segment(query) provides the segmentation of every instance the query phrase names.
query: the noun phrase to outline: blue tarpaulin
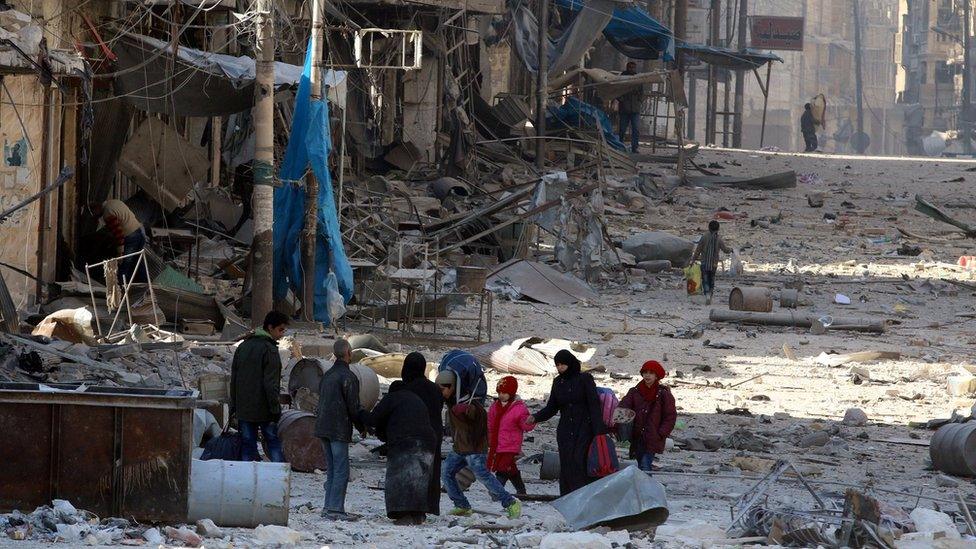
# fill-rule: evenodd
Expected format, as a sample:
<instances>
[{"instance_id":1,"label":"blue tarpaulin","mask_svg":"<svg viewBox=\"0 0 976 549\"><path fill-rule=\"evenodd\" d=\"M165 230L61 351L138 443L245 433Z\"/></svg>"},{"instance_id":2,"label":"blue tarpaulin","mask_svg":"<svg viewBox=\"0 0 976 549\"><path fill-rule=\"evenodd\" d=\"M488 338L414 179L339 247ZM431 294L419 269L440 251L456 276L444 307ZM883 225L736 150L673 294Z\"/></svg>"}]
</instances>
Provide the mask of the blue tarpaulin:
<instances>
[{"instance_id":1,"label":"blue tarpaulin","mask_svg":"<svg viewBox=\"0 0 976 549\"><path fill-rule=\"evenodd\" d=\"M309 45L297 94L289 141L279 174L283 186L274 190L274 296L276 300L285 299L288 287L297 295L301 295L303 276L300 253L306 194L302 181L309 165L319 184L315 278L314 319L328 324L331 320L326 287L326 280L330 271L336 274L339 291L347 303L353 294L353 278L352 269L343 247L328 165L328 157L331 146L328 106L325 98L311 102L311 45Z\"/></svg>"},{"instance_id":2,"label":"blue tarpaulin","mask_svg":"<svg viewBox=\"0 0 976 549\"><path fill-rule=\"evenodd\" d=\"M588 128L595 129L599 126L603 133L608 144L618 150L626 150L625 146L613 130L613 126L607 114L595 106L570 96L564 104L558 107L549 107L546 126L550 130L556 130L562 127Z\"/></svg>"},{"instance_id":3,"label":"blue tarpaulin","mask_svg":"<svg viewBox=\"0 0 976 549\"><path fill-rule=\"evenodd\" d=\"M625 8L614 8L612 17L603 30L603 34L615 48L629 58L640 59L661 59L672 62L675 58L675 43L672 31L652 17L642 8L635 5ZM583 0L556 0L556 6L576 12L584 8Z\"/></svg>"}]
</instances>

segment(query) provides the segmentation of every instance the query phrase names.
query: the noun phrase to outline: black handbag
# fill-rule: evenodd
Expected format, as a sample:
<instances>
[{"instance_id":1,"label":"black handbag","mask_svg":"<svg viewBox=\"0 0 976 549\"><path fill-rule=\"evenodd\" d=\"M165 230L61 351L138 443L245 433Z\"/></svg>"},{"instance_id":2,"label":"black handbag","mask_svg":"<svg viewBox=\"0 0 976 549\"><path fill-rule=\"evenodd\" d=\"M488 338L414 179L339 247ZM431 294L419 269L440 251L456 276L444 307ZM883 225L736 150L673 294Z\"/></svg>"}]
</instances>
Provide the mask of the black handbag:
<instances>
[{"instance_id":1,"label":"black handbag","mask_svg":"<svg viewBox=\"0 0 976 549\"><path fill-rule=\"evenodd\" d=\"M211 439L205 444L200 460L217 460L240 461L242 454L242 438L239 432L234 431L232 432L226 429L218 436Z\"/></svg>"}]
</instances>

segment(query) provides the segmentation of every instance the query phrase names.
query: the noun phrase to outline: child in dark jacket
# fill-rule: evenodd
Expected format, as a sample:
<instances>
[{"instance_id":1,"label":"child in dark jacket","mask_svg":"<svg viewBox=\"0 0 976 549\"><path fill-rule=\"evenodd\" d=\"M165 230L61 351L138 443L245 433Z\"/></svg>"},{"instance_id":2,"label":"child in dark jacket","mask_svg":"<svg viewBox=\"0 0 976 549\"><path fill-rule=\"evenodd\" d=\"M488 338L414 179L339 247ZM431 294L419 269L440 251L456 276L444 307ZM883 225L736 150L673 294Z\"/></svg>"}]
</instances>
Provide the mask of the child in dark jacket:
<instances>
[{"instance_id":1,"label":"child in dark jacket","mask_svg":"<svg viewBox=\"0 0 976 549\"><path fill-rule=\"evenodd\" d=\"M517 395L518 381L512 376L507 376L498 381L496 388L498 398L490 407L488 411L489 450L487 465L489 471L494 473L503 486L510 480L517 494L526 494L526 488L517 465L516 460L521 451L524 432L532 430L534 425L527 422L529 414L526 405Z\"/></svg>"},{"instance_id":2,"label":"child in dark jacket","mask_svg":"<svg viewBox=\"0 0 976 549\"><path fill-rule=\"evenodd\" d=\"M640 371L642 378L638 385L630 389L618 406L635 411L630 448L630 458L637 459L639 468L647 473L651 472L655 455L664 452L666 441L675 426L677 417L675 400L669 388L660 384L660 380L666 376L665 370L659 362L652 360L644 363Z\"/></svg>"}]
</instances>

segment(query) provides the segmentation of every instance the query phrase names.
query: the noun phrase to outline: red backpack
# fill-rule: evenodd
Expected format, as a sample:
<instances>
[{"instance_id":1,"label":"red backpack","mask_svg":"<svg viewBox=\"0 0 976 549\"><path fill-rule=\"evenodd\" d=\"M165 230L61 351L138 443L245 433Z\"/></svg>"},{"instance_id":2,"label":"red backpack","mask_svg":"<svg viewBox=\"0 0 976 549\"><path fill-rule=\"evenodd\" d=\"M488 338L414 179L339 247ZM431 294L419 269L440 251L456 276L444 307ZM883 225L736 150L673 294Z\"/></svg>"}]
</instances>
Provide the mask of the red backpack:
<instances>
[{"instance_id":1,"label":"red backpack","mask_svg":"<svg viewBox=\"0 0 976 549\"><path fill-rule=\"evenodd\" d=\"M587 464L587 472L590 477L601 478L617 472L619 468L619 464L614 444L608 435L602 434L595 436L589 448Z\"/></svg>"}]
</instances>

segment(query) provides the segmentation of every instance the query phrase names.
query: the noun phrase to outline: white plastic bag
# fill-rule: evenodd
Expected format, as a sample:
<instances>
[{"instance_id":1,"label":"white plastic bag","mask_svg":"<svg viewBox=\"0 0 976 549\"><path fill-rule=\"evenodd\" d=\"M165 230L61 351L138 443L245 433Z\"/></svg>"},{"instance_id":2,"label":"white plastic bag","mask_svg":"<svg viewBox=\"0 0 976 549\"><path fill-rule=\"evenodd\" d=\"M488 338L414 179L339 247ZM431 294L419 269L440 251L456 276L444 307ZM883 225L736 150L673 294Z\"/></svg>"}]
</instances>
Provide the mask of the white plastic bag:
<instances>
[{"instance_id":1,"label":"white plastic bag","mask_svg":"<svg viewBox=\"0 0 976 549\"><path fill-rule=\"evenodd\" d=\"M327 306L330 319L330 324L334 324L337 319L342 317L346 311L345 300L338 288L337 278L334 272L330 272L326 280L327 302Z\"/></svg>"},{"instance_id":2,"label":"white plastic bag","mask_svg":"<svg viewBox=\"0 0 976 549\"><path fill-rule=\"evenodd\" d=\"M730 266L730 276L734 278L742 275L743 271L743 266L737 250L733 250L731 255Z\"/></svg>"}]
</instances>

